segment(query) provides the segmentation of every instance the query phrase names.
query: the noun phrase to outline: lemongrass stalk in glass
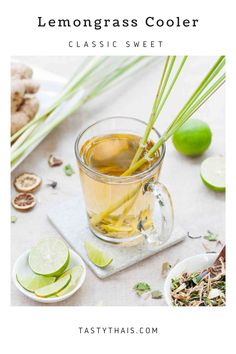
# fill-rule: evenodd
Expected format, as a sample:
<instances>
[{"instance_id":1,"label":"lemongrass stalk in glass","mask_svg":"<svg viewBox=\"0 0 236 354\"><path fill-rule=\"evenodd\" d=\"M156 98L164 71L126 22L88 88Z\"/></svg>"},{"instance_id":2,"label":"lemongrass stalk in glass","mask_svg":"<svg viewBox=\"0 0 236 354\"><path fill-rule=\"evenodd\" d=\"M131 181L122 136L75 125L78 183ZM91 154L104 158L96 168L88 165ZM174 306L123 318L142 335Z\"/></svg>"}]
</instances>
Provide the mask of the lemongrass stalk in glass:
<instances>
[{"instance_id":1,"label":"lemongrass stalk in glass","mask_svg":"<svg viewBox=\"0 0 236 354\"><path fill-rule=\"evenodd\" d=\"M164 93L173 67L174 62L176 58L175 56L174 56L169 67L169 68L166 76L166 73L169 60L168 56L166 62L163 72L161 80L158 88L156 97L154 102L150 119L143 137L140 143L140 146L137 151L131 164L131 166L135 164L139 159L146 144L147 143L150 132L161 112L178 78L185 63L187 59L187 56L184 56L178 69L163 100L162 99Z\"/></svg>"},{"instance_id":2,"label":"lemongrass stalk in glass","mask_svg":"<svg viewBox=\"0 0 236 354\"><path fill-rule=\"evenodd\" d=\"M222 55L204 78L198 87L190 97L186 104L183 107L169 126L165 132L156 143L145 156L134 164L131 164L130 168L122 174L123 177L132 175L134 172L147 162L147 160L152 158L152 157L165 142L186 122L206 101L225 83L225 74L222 74L219 78L214 81L217 75L221 71L225 64L225 59ZM91 222L96 224L97 220L100 220L101 217L106 217L127 201L124 196L115 204L110 206L100 214L94 216L91 220ZM152 123L149 122L150 126Z\"/></svg>"}]
</instances>

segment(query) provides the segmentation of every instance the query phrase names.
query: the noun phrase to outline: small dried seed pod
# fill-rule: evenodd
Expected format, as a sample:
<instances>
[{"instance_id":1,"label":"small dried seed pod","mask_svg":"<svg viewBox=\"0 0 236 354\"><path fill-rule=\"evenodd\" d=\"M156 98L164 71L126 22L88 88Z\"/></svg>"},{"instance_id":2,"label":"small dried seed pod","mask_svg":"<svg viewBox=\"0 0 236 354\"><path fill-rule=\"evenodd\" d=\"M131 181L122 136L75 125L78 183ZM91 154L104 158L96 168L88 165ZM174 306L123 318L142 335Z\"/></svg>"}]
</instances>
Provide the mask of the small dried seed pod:
<instances>
[{"instance_id":1,"label":"small dried seed pod","mask_svg":"<svg viewBox=\"0 0 236 354\"><path fill-rule=\"evenodd\" d=\"M21 211L27 211L33 208L36 204L36 199L34 195L30 193L20 193L16 195L12 201L12 204L15 209Z\"/></svg>"},{"instance_id":2,"label":"small dried seed pod","mask_svg":"<svg viewBox=\"0 0 236 354\"><path fill-rule=\"evenodd\" d=\"M48 163L50 167L54 167L59 166L63 164L63 161L57 158L52 155L50 155L48 161Z\"/></svg>"},{"instance_id":3,"label":"small dried seed pod","mask_svg":"<svg viewBox=\"0 0 236 354\"><path fill-rule=\"evenodd\" d=\"M37 176L36 174L28 173L24 173L15 178L14 185L17 191L22 192L26 192L26 193L35 191L40 185L42 181L41 177Z\"/></svg>"}]
</instances>

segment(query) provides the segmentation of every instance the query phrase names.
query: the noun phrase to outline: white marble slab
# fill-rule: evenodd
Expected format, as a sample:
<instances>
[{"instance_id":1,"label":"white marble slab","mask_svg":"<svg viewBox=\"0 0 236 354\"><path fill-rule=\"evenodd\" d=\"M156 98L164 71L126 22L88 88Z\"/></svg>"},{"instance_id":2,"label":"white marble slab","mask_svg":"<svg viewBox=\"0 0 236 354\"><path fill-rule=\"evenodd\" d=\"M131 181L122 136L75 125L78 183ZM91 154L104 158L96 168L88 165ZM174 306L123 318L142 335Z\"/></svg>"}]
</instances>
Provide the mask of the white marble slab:
<instances>
[{"instance_id":1,"label":"white marble slab","mask_svg":"<svg viewBox=\"0 0 236 354\"><path fill-rule=\"evenodd\" d=\"M79 197L76 197L54 207L48 211L48 217L52 223L67 242L84 260L94 273L100 278L105 278L145 259L170 247L183 240L187 233L180 227L175 227L173 232L169 240L165 244L161 245L152 246L145 244L129 247L123 247L109 244L95 237L89 229L84 211L83 203ZM113 259L112 263L106 268L102 269L94 265L88 258L84 246L84 242L87 240L92 241L97 247L103 250L110 255Z\"/></svg>"}]
</instances>

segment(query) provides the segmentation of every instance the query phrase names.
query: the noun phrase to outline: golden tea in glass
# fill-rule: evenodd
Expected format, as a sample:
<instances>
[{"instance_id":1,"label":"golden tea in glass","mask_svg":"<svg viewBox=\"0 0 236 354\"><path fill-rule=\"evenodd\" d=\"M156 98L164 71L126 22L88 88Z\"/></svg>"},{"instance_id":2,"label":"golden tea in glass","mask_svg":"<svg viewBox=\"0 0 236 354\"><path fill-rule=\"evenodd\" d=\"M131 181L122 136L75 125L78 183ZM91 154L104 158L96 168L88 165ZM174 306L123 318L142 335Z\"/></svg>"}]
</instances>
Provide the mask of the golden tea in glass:
<instances>
[{"instance_id":1,"label":"golden tea in glass","mask_svg":"<svg viewBox=\"0 0 236 354\"><path fill-rule=\"evenodd\" d=\"M139 146L142 135L146 124L134 118L114 117L100 121L92 125L83 132L76 141L75 150L78 162L90 230L97 236L105 241L116 243L123 243L145 238L149 240L162 241L167 238L166 234L171 232L172 224L172 205L169 195L164 186L159 184L158 180L165 151L164 145L152 159L148 159L144 165L131 176L125 177L121 175L129 168ZM153 129L150 135L150 139L143 151L143 157L159 137L158 132Z\"/></svg>"}]
</instances>

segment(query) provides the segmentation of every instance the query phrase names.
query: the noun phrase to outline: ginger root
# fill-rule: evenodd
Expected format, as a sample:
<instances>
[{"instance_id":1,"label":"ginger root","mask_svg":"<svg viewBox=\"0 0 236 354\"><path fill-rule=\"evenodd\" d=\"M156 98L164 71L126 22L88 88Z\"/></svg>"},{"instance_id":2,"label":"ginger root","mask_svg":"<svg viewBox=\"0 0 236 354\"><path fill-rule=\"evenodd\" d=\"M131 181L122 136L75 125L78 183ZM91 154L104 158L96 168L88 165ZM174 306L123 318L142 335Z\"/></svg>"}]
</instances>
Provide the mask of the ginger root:
<instances>
[{"instance_id":1,"label":"ginger root","mask_svg":"<svg viewBox=\"0 0 236 354\"><path fill-rule=\"evenodd\" d=\"M11 135L15 134L20 129L34 118L39 108L39 103L35 96L31 96L38 91L39 87L38 83L32 79L33 72L31 68L23 64L15 63L11 67L11 77L12 81L11 86Z\"/></svg>"},{"instance_id":2,"label":"ginger root","mask_svg":"<svg viewBox=\"0 0 236 354\"><path fill-rule=\"evenodd\" d=\"M11 75L12 79L17 80L15 79L20 79L20 80L24 79L28 79L32 78L33 73L32 69L28 66L24 64L20 63L13 63L11 66Z\"/></svg>"},{"instance_id":3,"label":"ginger root","mask_svg":"<svg viewBox=\"0 0 236 354\"><path fill-rule=\"evenodd\" d=\"M12 113L11 120L11 135L15 134L16 132L28 123L33 119L37 112L39 107L39 103L37 99L34 97L30 97L32 98L26 98L24 99L24 103L20 106L20 110L16 112Z\"/></svg>"}]
</instances>

